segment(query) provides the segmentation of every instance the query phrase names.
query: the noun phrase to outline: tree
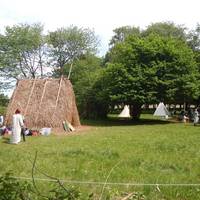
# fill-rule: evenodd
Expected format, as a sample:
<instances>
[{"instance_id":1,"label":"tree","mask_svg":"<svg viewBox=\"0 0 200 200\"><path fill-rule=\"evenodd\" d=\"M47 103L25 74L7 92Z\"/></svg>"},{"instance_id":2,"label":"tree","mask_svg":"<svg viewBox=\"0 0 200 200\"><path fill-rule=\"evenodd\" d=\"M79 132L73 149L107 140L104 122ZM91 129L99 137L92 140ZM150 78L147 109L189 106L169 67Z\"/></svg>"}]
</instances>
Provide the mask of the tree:
<instances>
[{"instance_id":1,"label":"tree","mask_svg":"<svg viewBox=\"0 0 200 200\"><path fill-rule=\"evenodd\" d=\"M197 24L195 30L191 30L188 35L188 43L191 48L195 51L200 51L200 24Z\"/></svg>"},{"instance_id":2,"label":"tree","mask_svg":"<svg viewBox=\"0 0 200 200\"><path fill-rule=\"evenodd\" d=\"M101 65L102 59L95 56L95 55L91 54L87 54L82 56L81 55L80 59L75 61L74 65L74 69L71 75L71 82L72 82L76 97L79 113L82 118L90 118L94 117L96 108L93 106L91 100L93 101L93 86L97 80L102 70L102 66ZM65 65L64 70L64 74L68 74L70 65Z\"/></svg>"},{"instance_id":3,"label":"tree","mask_svg":"<svg viewBox=\"0 0 200 200\"><path fill-rule=\"evenodd\" d=\"M200 24L197 24L195 29L190 31L188 35L188 43L189 45L192 49L194 53L195 58L198 68L198 74L200 74ZM197 101L196 102L199 106L200 102L200 95L199 93L199 97ZM200 85L200 76L198 79L197 85Z\"/></svg>"},{"instance_id":4,"label":"tree","mask_svg":"<svg viewBox=\"0 0 200 200\"><path fill-rule=\"evenodd\" d=\"M115 45L115 44L119 42L123 42L129 35L132 35L139 36L141 32L139 28L139 27L123 26L118 28L117 28L113 30L114 34L114 35L111 39L110 43L109 44L111 47Z\"/></svg>"},{"instance_id":5,"label":"tree","mask_svg":"<svg viewBox=\"0 0 200 200\"><path fill-rule=\"evenodd\" d=\"M198 92L198 88L196 84L197 78L197 69L192 50L187 45L185 42L176 38L168 37L163 37L156 34L152 34L145 37L128 36L125 41L117 44L110 50L110 61L104 75L104 88L109 98L110 103L116 103L114 104L122 103L130 105L133 118L137 119L139 116L141 105L144 104L155 103L161 100L166 102L181 103L192 100L190 98L196 98Z\"/></svg>"},{"instance_id":6,"label":"tree","mask_svg":"<svg viewBox=\"0 0 200 200\"><path fill-rule=\"evenodd\" d=\"M95 36L94 32L89 29L87 29L79 28L75 26L71 26L67 28L60 28L53 32L50 32L48 36L48 42L51 46L51 52L52 64L61 71L61 75L62 74L62 70L65 64L73 63L76 59L80 58L83 55L87 53L95 53L97 50L98 41L96 36Z\"/></svg>"},{"instance_id":7,"label":"tree","mask_svg":"<svg viewBox=\"0 0 200 200\"><path fill-rule=\"evenodd\" d=\"M44 70L46 66L47 58L46 54L47 50L45 44L45 39L42 33L43 29L43 26L39 24L27 25L29 24L19 24L21 25L16 25L12 27L7 26L4 35L0 35L0 72L3 77L18 79L23 78L32 78L44 76L45 73Z\"/></svg>"},{"instance_id":8,"label":"tree","mask_svg":"<svg viewBox=\"0 0 200 200\"><path fill-rule=\"evenodd\" d=\"M138 36L138 38L141 34L141 32L139 28L140 27L123 26L118 28L117 28L113 30L114 34L111 39L109 45L110 49L111 49L117 44L121 42L124 42L127 37L131 35ZM105 56L103 63L105 65L108 61L109 63L110 57L110 51L108 51Z\"/></svg>"},{"instance_id":9,"label":"tree","mask_svg":"<svg viewBox=\"0 0 200 200\"><path fill-rule=\"evenodd\" d=\"M170 37L180 39L184 41L186 41L187 38L186 29L183 25L176 25L172 22L156 22L158 23L153 23L146 28L142 33L143 36L147 36L152 34L156 34L165 37Z\"/></svg>"},{"instance_id":10,"label":"tree","mask_svg":"<svg viewBox=\"0 0 200 200\"><path fill-rule=\"evenodd\" d=\"M9 99L6 95L0 93L0 106L4 106L4 107L8 105Z\"/></svg>"}]
</instances>

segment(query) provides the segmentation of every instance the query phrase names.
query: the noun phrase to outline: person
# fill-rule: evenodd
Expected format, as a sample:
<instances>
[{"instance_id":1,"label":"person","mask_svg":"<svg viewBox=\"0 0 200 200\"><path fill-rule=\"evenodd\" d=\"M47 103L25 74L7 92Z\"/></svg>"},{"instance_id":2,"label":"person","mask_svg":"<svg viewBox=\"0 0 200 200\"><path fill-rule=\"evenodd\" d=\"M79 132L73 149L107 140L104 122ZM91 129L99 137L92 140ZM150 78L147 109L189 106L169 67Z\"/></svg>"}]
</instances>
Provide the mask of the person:
<instances>
[{"instance_id":1,"label":"person","mask_svg":"<svg viewBox=\"0 0 200 200\"><path fill-rule=\"evenodd\" d=\"M12 133L10 143L14 144L18 144L21 140L21 132L24 125L23 120L23 118L19 109L18 108L15 112L15 114L13 116Z\"/></svg>"},{"instance_id":2,"label":"person","mask_svg":"<svg viewBox=\"0 0 200 200\"><path fill-rule=\"evenodd\" d=\"M194 114L194 127L199 121L199 113L197 109L195 109Z\"/></svg>"},{"instance_id":3,"label":"person","mask_svg":"<svg viewBox=\"0 0 200 200\"><path fill-rule=\"evenodd\" d=\"M0 126L3 126L4 119L2 115L0 115Z\"/></svg>"},{"instance_id":4,"label":"person","mask_svg":"<svg viewBox=\"0 0 200 200\"><path fill-rule=\"evenodd\" d=\"M184 113L183 117L183 121L184 123L189 122L189 118L186 113L185 115Z\"/></svg>"},{"instance_id":5,"label":"person","mask_svg":"<svg viewBox=\"0 0 200 200\"><path fill-rule=\"evenodd\" d=\"M190 121L194 121L194 110L190 108L188 111L188 116Z\"/></svg>"}]
</instances>

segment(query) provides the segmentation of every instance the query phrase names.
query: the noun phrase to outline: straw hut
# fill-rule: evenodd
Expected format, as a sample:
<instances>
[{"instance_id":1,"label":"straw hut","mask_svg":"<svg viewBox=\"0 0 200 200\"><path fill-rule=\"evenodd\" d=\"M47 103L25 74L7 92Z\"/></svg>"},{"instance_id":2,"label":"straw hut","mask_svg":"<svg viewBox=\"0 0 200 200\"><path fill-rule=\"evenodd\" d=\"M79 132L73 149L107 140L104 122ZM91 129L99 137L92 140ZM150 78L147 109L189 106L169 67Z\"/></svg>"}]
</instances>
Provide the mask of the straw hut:
<instances>
[{"instance_id":1,"label":"straw hut","mask_svg":"<svg viewBox=\"0 0 200 200\"><path fill-rule=\"evenodd\" d=\"M80 125L79 114L76 105L75 97L73 89L71 82L67 79L62 77L61 79L34 79L22 80L18 81L18 82L8 106L5 121L5 125L11 125L12 121L12 116L17 108L21 110L21 112L25 119L25 123L28 128L40 128L44 127L59 128L63 128L63 121L67 120L69 122L75 127Z\"/></svg>"}]
</instances>

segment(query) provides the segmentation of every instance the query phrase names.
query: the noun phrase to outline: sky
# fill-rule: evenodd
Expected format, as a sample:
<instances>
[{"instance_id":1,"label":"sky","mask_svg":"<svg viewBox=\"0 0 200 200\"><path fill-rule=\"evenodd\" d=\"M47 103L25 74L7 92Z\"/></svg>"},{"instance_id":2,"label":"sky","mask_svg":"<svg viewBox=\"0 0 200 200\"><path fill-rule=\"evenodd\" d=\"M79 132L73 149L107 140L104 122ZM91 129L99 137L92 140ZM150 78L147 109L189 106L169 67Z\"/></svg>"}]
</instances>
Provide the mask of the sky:
<instances>
[{"instance_id":1,"label":"sky","mask_svg":"<svg viewBox=\"0 0 200 200\"><path fill-rule=\"evenodd\" d=\"M108 44L113 34L113 30L122 26L135 26L144 29L152 23L171 21L178 25L184 25L190 29L194 29L197 23L200 23L200 14L199 10L200 6L200 0L55 0L0 0L0 32L3 32L5 26L10 26L21 23L28 23L28 24L41 22L44 25L45 31L52 31L62 27L66 27L73 25L84 28L91 28L99 38L101 42L101 45L99 49L99 55L104 56L108 48Z\"/></svg>"}]
</instances>

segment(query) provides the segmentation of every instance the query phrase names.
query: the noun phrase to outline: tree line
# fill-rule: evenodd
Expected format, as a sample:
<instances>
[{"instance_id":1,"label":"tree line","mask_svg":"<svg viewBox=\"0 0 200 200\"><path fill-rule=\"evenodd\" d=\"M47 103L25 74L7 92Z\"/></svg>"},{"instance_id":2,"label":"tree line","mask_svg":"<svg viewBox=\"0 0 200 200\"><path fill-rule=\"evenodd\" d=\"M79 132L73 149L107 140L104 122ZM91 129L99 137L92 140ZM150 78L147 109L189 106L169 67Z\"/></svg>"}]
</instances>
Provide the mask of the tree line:
<instances>
[{"instance_id":1,"label":"tree line","mask_svg":"<svg viewBox=\"0 0 200 200\"><path fill-rule=\"evenodd\" d=\"M105 56L100 59L96 54L98 49L99 41L93 30L71 26L64 28L60 28L55 31L44 34L44 27L40 24L35 24L31 25L25 24L16 25L11 27L6 27L4 34L0 35L0 76L9 79L34 78L50 76L57 77L64 75L71 79L75 92L79 111L82 117L93 118L102 117L106 117L111 108L117 105L126 104L130 105L132 115L134 119L138 119L140 114L141 106L145 104L153 104L162 101L169 104L199 104L200 96L200 27L199 23L194 30L188 30L183 26L174 24L173 22L160 22L149 25L146 29L142 30L138 27L132 26L124 26L113 30L114 34L110 40L109 49Z\"/></svg>"}]
</instances>

